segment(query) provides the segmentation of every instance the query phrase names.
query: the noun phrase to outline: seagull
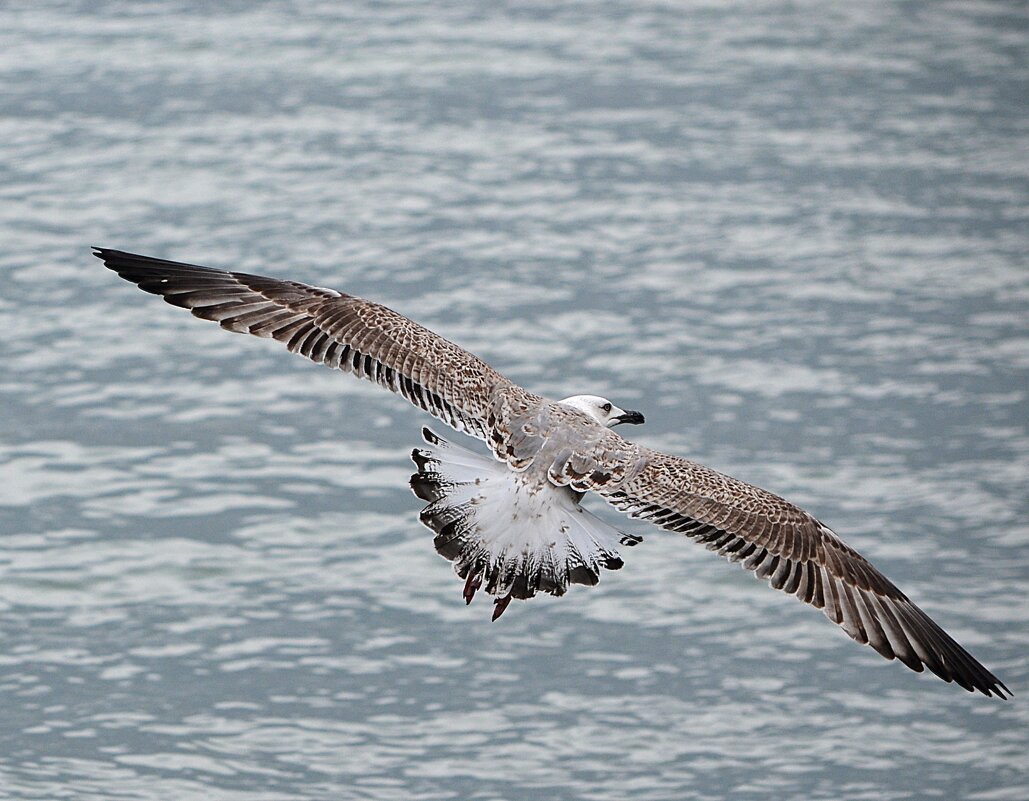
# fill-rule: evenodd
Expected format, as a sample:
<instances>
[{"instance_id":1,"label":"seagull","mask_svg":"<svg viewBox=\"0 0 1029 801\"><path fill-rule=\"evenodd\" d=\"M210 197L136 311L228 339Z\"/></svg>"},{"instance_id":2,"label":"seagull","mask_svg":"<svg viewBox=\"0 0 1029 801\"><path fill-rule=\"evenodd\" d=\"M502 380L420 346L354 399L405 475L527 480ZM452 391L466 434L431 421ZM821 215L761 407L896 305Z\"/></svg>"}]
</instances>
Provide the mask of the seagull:
<instances>
[{"instance_id":1,"label":"seagull","mask_svg":"<svg viewBox=\"0 0 1029 801\"><path fill-rule=\"evenodd\" d=\"M578 394L554 402L518 386L472 354L388 307L341 292L297 282L176 262L104 248L92 252L123 279L228 330L278 340L292 352L383 386L462 433L485 441L491 455L467 450L424 427L424 446L412 450L416 470L409 482L416 496L427 503L419 520L435 533L434 546L464 580L463 599L470 604L478 589L494 598L492 620L499 619L513 599L528 599L541 592L561 597L572 584L597 585L602 571L623 567L619 546L632 547L643 538L622 532L580 506L585 493L595 493L622 513L683 535L743 567L773 587L819 609L853 639L919 673L926 668L945 681L988 696L1007 697L1011 691L860 554L809 513L778 496L687 459L633 443L612 429L622 424L644 424L644 416L596 395Z\"/></svg>"}]
</instances>

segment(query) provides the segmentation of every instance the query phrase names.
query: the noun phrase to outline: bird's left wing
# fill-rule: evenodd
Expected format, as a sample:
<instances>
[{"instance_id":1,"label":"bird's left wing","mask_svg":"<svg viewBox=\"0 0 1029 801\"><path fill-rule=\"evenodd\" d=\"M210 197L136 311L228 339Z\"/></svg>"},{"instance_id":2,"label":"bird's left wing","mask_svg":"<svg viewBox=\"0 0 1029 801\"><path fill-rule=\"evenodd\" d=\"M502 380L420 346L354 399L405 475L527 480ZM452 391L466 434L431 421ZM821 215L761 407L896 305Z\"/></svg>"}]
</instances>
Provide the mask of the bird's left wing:
<instances>
[{"instance_id":1,"label":"bird's left wing","mask_svg":"<svg viewBox=\"0 0 1029 801\"><path fill-rule=\"evenodd\" d=\"M667 530L682 533L766 579L770 585L824 611L825 615L859 643L868 644L887 659L897 658L914 671L921 672L924 665L947 682L954 681L966 689L1004 697L1008 689L870 563L814 517L780 497L689 460L640 447L644 467L631 478L616 486L599 487L597 491L612 505L634 518L646 519Z\"/></svg>"},{"instance_id":2,"label":"bird's left wing","mask_svg":"<svg viewBox=\"0 0 1029 801\"><path fill-rule=\"evenodd\" d=\"M513 384L477 357L420 325L382 305L336 291L295 282L180 263L103 248L94 248L94 254L119 276L201 318L218 322L226 330L273 338L314 361L355 374L385 387L459 430L485 440L490 432L487 422L495 391Z\"/></svg>"}]
</instances>

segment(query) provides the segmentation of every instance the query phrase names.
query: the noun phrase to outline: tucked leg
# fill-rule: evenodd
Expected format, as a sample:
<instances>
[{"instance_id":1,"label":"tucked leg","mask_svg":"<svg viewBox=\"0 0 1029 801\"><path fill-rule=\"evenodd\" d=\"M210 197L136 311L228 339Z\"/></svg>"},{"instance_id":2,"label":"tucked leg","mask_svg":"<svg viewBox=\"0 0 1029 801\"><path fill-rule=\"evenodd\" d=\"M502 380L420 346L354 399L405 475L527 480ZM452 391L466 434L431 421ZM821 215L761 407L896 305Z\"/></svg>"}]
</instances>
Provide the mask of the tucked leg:
<instances>
[{"instance_id":1,"label":"tucked leg","mask_svg":"<svg viewBox=\"0 0 1029 801\"><path fill-rule=\"evenodd\" d=\"M497 598L494 603L495 604L492 617L492 621L496 621L504 612L512 600L512 595L508 594L502 598Z\"/></svg>"},{"instance_id":2,"label":"tucked leg","mask_svg":"<svg viewBox=\"0 0 1029 801\"><path fill-rule=\"evenodd\" d=\"M481 585L482 578L481 573L472 573L470 572L466 579L463 592L463 596L467 605L470 604L476 591Z\"/></svg>"}]
</instances>

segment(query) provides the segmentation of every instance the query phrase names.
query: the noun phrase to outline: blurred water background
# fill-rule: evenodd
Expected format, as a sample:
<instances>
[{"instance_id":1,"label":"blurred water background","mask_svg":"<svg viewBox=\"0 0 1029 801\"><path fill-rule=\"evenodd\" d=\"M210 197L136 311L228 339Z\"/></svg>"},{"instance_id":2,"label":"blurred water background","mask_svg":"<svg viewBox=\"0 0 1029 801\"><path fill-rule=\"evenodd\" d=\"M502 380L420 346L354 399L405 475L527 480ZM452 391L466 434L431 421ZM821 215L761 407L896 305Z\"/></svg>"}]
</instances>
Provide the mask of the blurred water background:
<instances>
[{"instance_id":1,"label":"blurred water background","mask_svg":"<svg viewBox=\"0 0 1029 801\"><path fill-rule=\"evenodd\" d=\"M0 10L0 797L7 799L505 799L1026 799L1029 795L1027 400L1029 369L1029 19L1024 3L712 3L276 2L8 2ZM494 625L483 599L466 608L450 566L436 555L406 482L423 415L393 396L285 353L280 345L225 333L119 281L88 254L92 244L309 281L380 300L457 340L527 387L555 396L596 391L648 416L637 440L703 461L800 502L861 549L1017 693L1003 704L885 662L805 608L685 540L629 522L647 541L596 588L515 605Z\"/></svg>"}]
</instances>

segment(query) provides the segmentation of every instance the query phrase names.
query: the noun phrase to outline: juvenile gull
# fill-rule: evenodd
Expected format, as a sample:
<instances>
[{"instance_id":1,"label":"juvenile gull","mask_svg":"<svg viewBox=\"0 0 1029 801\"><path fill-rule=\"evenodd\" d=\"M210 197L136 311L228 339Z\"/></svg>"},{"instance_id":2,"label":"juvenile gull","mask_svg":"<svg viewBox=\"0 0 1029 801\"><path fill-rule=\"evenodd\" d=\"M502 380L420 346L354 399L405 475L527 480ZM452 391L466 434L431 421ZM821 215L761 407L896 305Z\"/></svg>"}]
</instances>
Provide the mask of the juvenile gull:
<instances>
[{"instance_id":1,"label":"juvenile gull","mask_svg":"<svg viewBox=\"0 0 1029 801\"><path fill-rule=\"evenodd\" d=\"M632 443L611 429L622 423L643 424L643 416L595 395L576 395L554 402L523 389L468 352L387 307L330 289L97 248L93 253L124 279L228 330L273 338L314 361L363 377L400 395L457 430L487 442L493 457L471 452L423 428L424 446L412 451L417 470L409 483L417 496L428 503L419 519L435 533L435 546L464 580L464 600L470 603L478 588L495 597L492 616L495 621L514 599L531 599L538 591L560 596L573 584L595 585L603 568L615 570L624 565L617 546L637 545L642 538L618 531L578 505L585 493L594 492L625 514L687 536L822 612L855 640L920 672L926 667L945 681L1002 698L1011 692L873 566L816 518L780 497L689 460Z\"/></svg>"}]
</instances>

